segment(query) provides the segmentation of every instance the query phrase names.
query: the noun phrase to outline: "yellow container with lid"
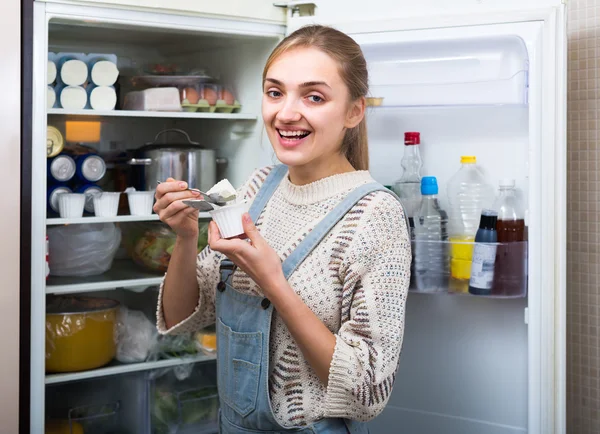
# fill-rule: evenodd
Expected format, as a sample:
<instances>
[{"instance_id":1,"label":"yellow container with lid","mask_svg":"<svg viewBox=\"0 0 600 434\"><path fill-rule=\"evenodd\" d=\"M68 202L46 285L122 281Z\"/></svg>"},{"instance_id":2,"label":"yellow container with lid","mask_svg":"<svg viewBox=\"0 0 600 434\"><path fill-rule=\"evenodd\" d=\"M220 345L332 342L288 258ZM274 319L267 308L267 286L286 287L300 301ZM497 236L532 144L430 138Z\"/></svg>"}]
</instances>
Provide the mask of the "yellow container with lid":
<instances>
[{"instance_id":1,"label":"yellow container with lid","mask_svg":"<svg viewBox=\"0 0 600 434\"><path fill-rule=\"evenodd\" d=\"M69 296L54 297L47 305L46 322L46 372L72 372L88 370L100 367L112 361L116 354L115 329L116 319L119 303L111 299Z\"/></svg>"}]
</instances>

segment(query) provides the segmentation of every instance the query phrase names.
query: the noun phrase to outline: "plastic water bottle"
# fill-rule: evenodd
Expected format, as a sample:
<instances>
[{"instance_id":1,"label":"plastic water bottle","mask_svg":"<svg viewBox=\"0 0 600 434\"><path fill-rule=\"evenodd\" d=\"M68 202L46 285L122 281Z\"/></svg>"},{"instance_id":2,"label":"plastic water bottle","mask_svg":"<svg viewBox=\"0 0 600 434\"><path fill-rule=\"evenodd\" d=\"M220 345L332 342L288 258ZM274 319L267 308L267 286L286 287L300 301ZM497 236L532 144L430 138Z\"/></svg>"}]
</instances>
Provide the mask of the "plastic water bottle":
<instances>
[{"instance_id":1,"label":"plastic water bottle","mask_svg":"<svg viewBox=\"0 0 600 434\"><path fill-rule=\"evenodd\" d=\"M415 278L416 290L423 292L437 292L446 290L448 281L447 226L448 218L446 212L440 208L438 200L438 185L435 177L423 177L421 184L421 190L422 198L420 207L414 218L414 246Z\"/></svg>"},{"instance_id":2,"label":"plastic water bottle","mask_svg":"<svg viewBox=\"0 0 600 434\"><path fill-rule=\"evenodd\" d=\"M418 211L421 200L421 178L420 171L423 164L420 155L420 133L416 132L406 132L404 138L404 145L405 143L404 153L401 164L404 170L401 178L396 181L392 189L399 197L403 205L412 228L414 214Z\"/></svg>"},{"instance_id":3,"label":"plastic water bottle","mask_svg":"<svg viewBox=\"0 0 600 434\"><path fill-rule=\"evenodd\" d=\"M491 184L487 181L483 172L477 165L475 156L461 156L461 169L448 182L448 197L450 205L449 235L451 248L450 257L451 292L468 292L469 281L471 276L471 267L473 251L473 243L478 229L482 210L486 208L490 208L494 199L494 190Z\"/></svg>"}]
</instances>

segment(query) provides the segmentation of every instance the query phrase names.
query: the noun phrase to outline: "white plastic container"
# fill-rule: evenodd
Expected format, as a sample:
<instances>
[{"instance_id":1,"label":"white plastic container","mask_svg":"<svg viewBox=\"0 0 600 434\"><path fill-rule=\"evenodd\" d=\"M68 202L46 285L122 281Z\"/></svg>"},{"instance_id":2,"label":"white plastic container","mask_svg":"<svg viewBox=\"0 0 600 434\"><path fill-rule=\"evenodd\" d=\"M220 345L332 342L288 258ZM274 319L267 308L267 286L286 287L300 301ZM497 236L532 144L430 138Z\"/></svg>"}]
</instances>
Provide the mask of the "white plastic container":
<instances>
[{"instance_id":1,"label":"white plastic container","mask_svg":"<svg viewBox=\"0 0 600 434\"><path fill-rule=\"evenodd\" d=\"M128 197L128 201L131 215L151 215L153 211L152 209L154 201L155 191L129 191L125 193L127 193Z\"/></svg>"},{"instance_id":2,"label":"white plastic container","mask_svg":"<svg viewBox=\"0 0 600 434\"><path fill-rule=\"evenodd\" d=\"M219 228L220 232L222 238L231 238L243 234L244 232L242 221L242 215L249 211L249 205L246 201L222 207L208 212Z\"/></svg>"},{"instance_id":3,"label":"white plastic container","mask_svg":"<svg viewBox=\"0 0 600 434\"><path fill-rule=\"evenodd\" d=\"M88 94L88 107L94 110L103 111L111 111L115 109L117 101L117 97L115 89L113 87L105 86L88 86L87 90Z\"/></svg>"},{"instance_id":4,"label":"white plastic container","mask_svg":"<svg viewBox=\"0 0 600 434\"><path fill-rule=\"evenodd\" d=\"M93 196L94 214L98 217L113 217L117 215L120 196L122 194L119 192L105 192Z\"/></svg>"},{"instance_id":5,"label":"white plastic container","mask_svg":"<svg viewBox=\"0 0 600 434\"><path fill-rule=\"evenodd\" d=\"M63 193L59 195L58 194L59 212L61 218L78 218L83 216L84 207L86 198L85 194L73 193Z\"/></svg>"},{"instance_id":6,"label":"white plastic container","mask_svg":"<svg viewBox=\"0 0 600 434\"><path fill-rule=\"evenodd\" d=\"M54 61L49 59L48 61L47 70L47 84L49 85L53 84L56 80L57 76L57 69L56 64Z\"/></svg>"},{"instance_id":7,"label":"white plastic container","mask_svg":"<svg viewBox=\"0 0 600 434\"><path fill-rule=\"evenodd\" d=\"M59 94L59 99L61 107L67 110L80 110L84 109L87 103L88 99L86 91L83 87L79 86L68 86L57 88Z\"/></svg>"},{"instance_id":8,"label":"white plastic container","mask_svg":"<svg viewBox=\"0 0 600 434\"><path fill-rule=\"evenodd\" d=\"M53 86L48 85L47 88L47 109L49 109L54 108L54 107L56 103L56 94L55 90Z\"/></svg>"},{"instance_id":9,"label":"white plastic container","mask_svg":"<svg viewBox=\"0 0 600 434\"><path fill-rule=\"evenodd\" d=\"M107 58L98 57L91 60L89 64L90 76L90 81L99 86L111 86L116 83L119 73L117 66L114 62Z\"/></svg>"},{"instance_id":10,"label":"white plastic container","mask_svg":"<svg viewBox=\"0 0 600 434\"><path fill-rule=\"evenodd\" d=\"M60 76L61 82L70 86L80 86L86 83L88 78L88 65L83 61L78 59L73 56L69 56L67 55L59 60Z\"/></svg>"}]
</instances>

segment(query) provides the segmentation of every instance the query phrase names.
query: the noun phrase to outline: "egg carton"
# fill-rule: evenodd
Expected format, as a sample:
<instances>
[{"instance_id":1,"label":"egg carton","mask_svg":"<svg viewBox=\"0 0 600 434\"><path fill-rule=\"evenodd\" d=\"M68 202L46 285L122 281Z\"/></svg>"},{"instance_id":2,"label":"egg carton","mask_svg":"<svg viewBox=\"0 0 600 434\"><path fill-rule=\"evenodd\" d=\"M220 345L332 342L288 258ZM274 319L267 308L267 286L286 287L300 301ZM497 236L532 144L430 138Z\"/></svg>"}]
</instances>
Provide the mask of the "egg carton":
<instances>
[{"instance_id":1,"label":"egg carton","mask_svg":"<svg viewBox=\"0 0 600 434\"><path fill-rule=\"evenodd\" d=\"M201 99L195 104L185 103L181 103L182 110L186 112L196 112L219 113L238 113L241 109L241 104L236 100L233 105L226 104L225 100L217 100L216 104L211 106L206 99Z\"/></svg>"}]
</instances>

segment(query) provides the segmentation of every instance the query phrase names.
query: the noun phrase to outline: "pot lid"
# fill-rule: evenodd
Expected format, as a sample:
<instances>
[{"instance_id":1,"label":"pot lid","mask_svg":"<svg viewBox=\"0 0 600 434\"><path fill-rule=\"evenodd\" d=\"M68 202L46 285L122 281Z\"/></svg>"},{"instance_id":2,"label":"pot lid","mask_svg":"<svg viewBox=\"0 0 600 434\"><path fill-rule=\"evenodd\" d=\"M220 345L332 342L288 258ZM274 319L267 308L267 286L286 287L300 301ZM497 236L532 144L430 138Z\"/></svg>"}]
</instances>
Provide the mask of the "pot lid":
<instances>
[{"instance_id":1,"label":"pot lid","mask_svg":"<svg viewBox=\"0 0 600 434\"><path fill-rule=\"evenodd\" d=\"M119 306L119 302L111 299L103 298L86 297L76 296L56 296L48 300L46 310L46 314L72 314L97 312L114 309Z\"/></svg>"},{"instance_id":2,"label":"pot lid","mask_svg":"<svg viewBox=\"0 0 600 434\"><path fill-rule=\"evenodd\" d=\"M150 146L157 147L186 147L199 146L201 143L191 141L189 135L184 131L180 129L167 129L158 133L153 141L145 143L146 148ZM166 133L170 133L171 132L177 133L184 136L187 142L188 143L161 144L158 144L157 142L160 136Z\"/></svg>"}]
</instances>

